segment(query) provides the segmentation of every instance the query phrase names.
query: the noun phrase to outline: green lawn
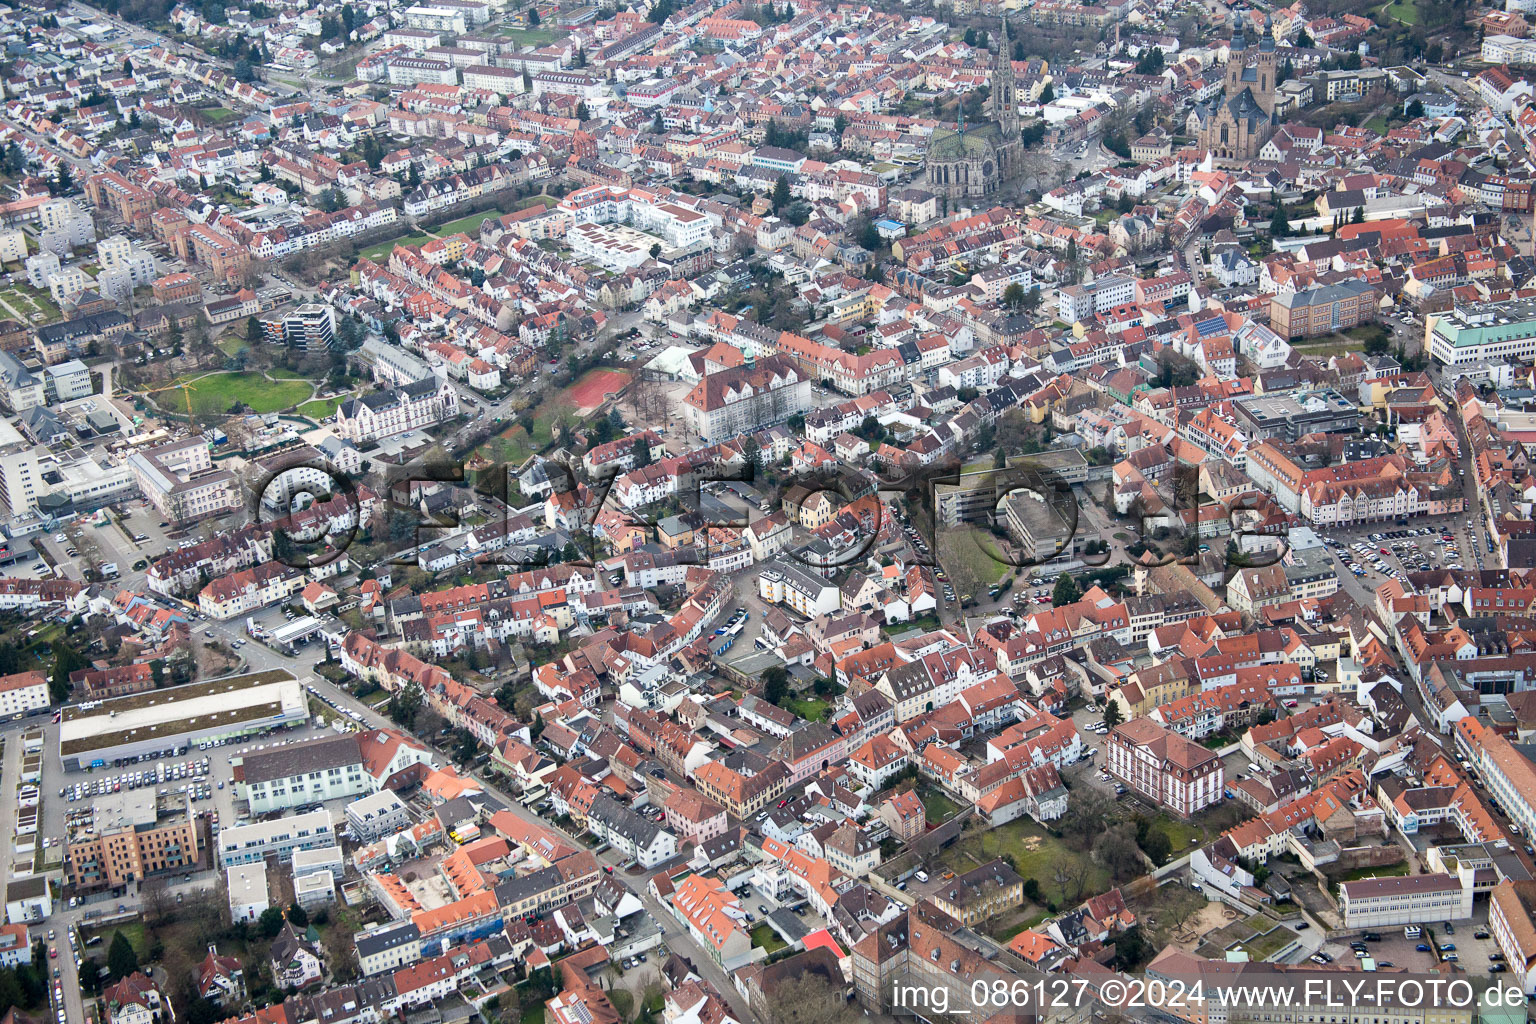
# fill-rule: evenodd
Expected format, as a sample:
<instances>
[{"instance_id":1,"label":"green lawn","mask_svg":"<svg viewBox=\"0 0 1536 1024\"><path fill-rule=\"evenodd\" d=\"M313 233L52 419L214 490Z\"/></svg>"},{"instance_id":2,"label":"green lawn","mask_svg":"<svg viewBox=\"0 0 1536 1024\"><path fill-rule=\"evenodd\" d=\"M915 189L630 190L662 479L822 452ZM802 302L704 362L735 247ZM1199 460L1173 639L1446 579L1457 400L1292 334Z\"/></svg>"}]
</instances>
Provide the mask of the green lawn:
<instances>
[{"instance_id":1,"label":"green lawn","mask_svg":"<svg viewBox=\"0 0 1536 1024\"><path fill-rule=\"evenodd\" d=\"M1172 852L1171 856L1176 858L1186 853L1191 845L1191 839L1200 840L1206 835L1203 829L1189 822L1178 820L1165 816L1151 827L1164 833L1169 839Z\"/></svg>"},{"instance_id":2,"label":"green lawn","mask_svg":"<svg viewBox=\"0 0 1536 1024\"><path fill-rule=\"evenodd\" d=\"M770 954L788 946L767 923L761 923L751 930L752 946L756 948L763 948Z\"/></svg>"},{"instance_id":3,"label":"green lawn","mask_svg":"<svg viewBox=\"0 0 1536 1024\"><path fill-rule=\"evenodd\" d=\"M241 115L237 112L221 106L205 108L199 108L198 112L204 117L215 124L222 124L228 121L236 119Z\"/></svg>"},{"instance_id":4,"label":"green lawn","mask_svg":"<svg viewBox=\"0 0 1536 1024\"><path fill-rule=\"evenodd\" d=\"M1388 16L1406 25L1417 25L1420 21L1420 14L1417 4L1411 0L1393 0L1382 8L1382 12Z\"/></svg>"},{"instance_id":5,"label":"green lawn","mask_svg":"<svg viewBox=\"0 0 1536 1024\"><path fill-rule=\"evenodd\" d=\"M417 232L401 236L376 245L359 253L359 258L377 262L386 262L395 245L420 246L438 236L431 233Z\"/></svg>"},{"instance_id":6,"label":"green lawn","mask_svg":"<svg viewBox=\"0 0 1536 1024\"><path fill-rule=\"evenodd\" d=\"M300 380L269 381L256 372L228 372L207 376L190 384L191 399L194 412L204 415L222 415L237 401L244 402L258 413L276 412L287 409L308 398L312 391L310 383ZM174 387L155 393L157 404L169 411L185 410L185 400L181 388Z\"/></svg>"},{"instance_id":7,"label":"green lawn","mask_svg":"<svg viewBox=\"0 0 1536 1024\"><path fill-rule=\"evenodd\" d=\"M563 37L564 33L549 28L521 28L505 25L497 29L498 34L505 36L518 43L536 46L542 46Z\"/></svg>"},{"instance_id":8,"label":"green lawn","mask_svg":"<svg viewBox=\"0 0 1536 1024\"><path fill-rule=\"evenodd\" d=\"M241 336L232 333L224 335L217 343L218 347L228 355L234 356L249 347L249 343Z\"/></svg>"},{"instance_id":9,"label":"green lawn","mask_svg":"<svg viewBox=\"0 0 1536 1024\"><path fill-rule=\"evenodd\" d=\"M22 315L27 322L34 324L50 322L60 318L61 314L48 292L32 288L22 280L13 285L0 290L0 297ZM35 319L35 314L41 314L42 320Z\"/></svg>"},{"instance_id":10,"label":"green lawn","mask_svg":"<svg viewBox=\"0 0 1536 1024\"><path fill-rule=\"evenodd\" d=\"M536 205L556 206L561 201L556 197L541 193L518 200L515 205L515 209L520 211Z\"/></svg>"},{"instance_id":11,"label":"green lawn","mask_svg":"<svg viewBox=\"0 0 1536 1024\"><path fill-rule=\"evenodd\" d=\"M434 229L440 237L447 237L456 233L463 232L473 238L478 238L480 227L484 220L499 217L505 212L497 209L474 214L446 223Z\"/></svg>"},{"instance_id":12,"label":"green lawn","mask_svg":"<svg viewBox=\"0 0 1536 1024\"><path fill-rule=\"evenodd\" d=\"M1387 877L1404 876L1410 874L1410 865L1406 860L1393 865L1377 867L1363 867L1335 876L1330 876L1331 880L1339 883L1377 877Z\"/></svg>"},{"instance_id":13,"label":"green lawn","mask_svg":"<svg viewBox=\"0 0 1536 1024\"><path fill-rule=\"evenodd\" d=\"M1383 115L1379 115L1364 122L1363 127L1379 135L1386 135L1389 129L1387 118Z\"/></svg>"},{"instance_id":14,"label":"green lawn","mask_svg":"<svg viewBox=\"0 0 1536 1024\"><path fill-rule=\"evenodd\" d=\"M1031 820L1020 819L999 827L965 835L942 855L948 870L964 873L1005 854L1010 855L1020 875L1038 881L1043 899L1064 907L1083 897L1106 891L1110 886L1110 874L1106 868L1080 855ZM1057 866L1069 863L1086 866L1081 896L1064 891L1063 884L1054 877Z\"/></svg>"},{"instance_id":15,"label":"green lawn","mask_svg":"<svg viewBox=\"0 0 1536 1024\"><path fill-rule=\"evenodd\" d=\"M552 396L532 409L533 429L531 438L520 421L528 415L528 411L503 423L505 427L501 433L481 446L476 453L494 461L500 461L514 466L553 442L553 428L561 415L571 411L568 403Z\"/></svg>"},{"instance_id":16,"label":"green lawn","mask_svg":"<svg viewBox=\"0 0 1536 1024\"><path fill-rule=\"evenodd\" d=\"M306 416L317 421L334 413L338 405L349 396L343 396L325 399L318 399L303 403L296 409L300 415Z\"/></svg>"},{"instance_id":17,"label":"green lawn","mask_svg":"<svg viewBox=\"0 0 1536 1024\"><path fill-rule=\"evenodd\" d=\"M809 722L817 722L822 721L829 707L829 702L816 698L807 699L790 699L787 703L787 709L793 712Z\"/></svg>"},{"instance_id":18,"label":"green lawn","mask_svg":"<svg viewBox=\"0 0 1536 1024\"><path fill-rule=\"evenodd\" d=\"M959 811L959 805L937 787L925 784L917 788L918 795L924 806L928 824L938 824L950 818Z\"/></svg>"},{"instance_id":19,"label":"green lawn","mask_svg":"<svg viewBox=\"0 0 1536 1024\"><path fill-rule=\"evenodd\" d=\"M957 529L942 531L937 539L939 561L953 577L957 596L962 597L969 593L973 597L984 596L986 587L996 584L1010 571L1010 567L993 556L988 549L1000 547L998 540L975 526L965 526Z\"/></svg>"},{"instance_id":20,"label":"green lawn","mask_svg":"<svg viewBox=\"0 0 1536 1024\"><path fill-rule=\"evenodd\" d=\"M147 958L148 948L144 924L140 921L133 921L110 926L94 931L82 927L82 940L87 940L94 934L100 934L103 940L99 947L103 952L111 944L114 933L122 932L142 959Z\"/></svg>"}]
</instances>

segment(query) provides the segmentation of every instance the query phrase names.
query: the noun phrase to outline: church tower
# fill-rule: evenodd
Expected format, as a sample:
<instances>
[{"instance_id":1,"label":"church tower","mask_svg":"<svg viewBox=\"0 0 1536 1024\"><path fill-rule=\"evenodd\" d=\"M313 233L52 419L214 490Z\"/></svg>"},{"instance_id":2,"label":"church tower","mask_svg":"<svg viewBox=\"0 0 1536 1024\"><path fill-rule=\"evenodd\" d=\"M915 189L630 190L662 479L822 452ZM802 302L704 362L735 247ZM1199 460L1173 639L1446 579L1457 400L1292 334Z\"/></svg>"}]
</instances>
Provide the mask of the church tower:
<instances>
[{"instance_id":1,"label":"church tower","mask_svg":"<svg viewBox=\"0 0 1536 1024\"><path fill-rule=\"evenodd\" d=\"M990 86L994 115L1000 126L1005 139L1018 139L1021 131L1018 114L1017 87L1012 61L1007 21L1005 15L1001 20L1001 27L999 48L995 57Z\"/></svg>"}]
</instances>

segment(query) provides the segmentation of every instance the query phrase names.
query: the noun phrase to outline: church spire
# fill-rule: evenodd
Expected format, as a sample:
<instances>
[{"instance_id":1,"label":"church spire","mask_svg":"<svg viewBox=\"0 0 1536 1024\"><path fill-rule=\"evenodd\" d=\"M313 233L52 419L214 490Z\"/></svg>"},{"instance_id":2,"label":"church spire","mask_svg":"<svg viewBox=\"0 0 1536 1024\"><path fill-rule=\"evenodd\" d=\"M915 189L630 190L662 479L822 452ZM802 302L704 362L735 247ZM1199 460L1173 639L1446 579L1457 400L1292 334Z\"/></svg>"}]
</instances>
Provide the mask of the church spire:
<instances>
[{"instance_id":1,"label":"church spire","mask_svg":"<svg viewBox=\"0 0 1536 1024\"><path fill-rule=\"evenodd\" d=\"M1007 20L1005 15L1001 20L998 51L994 59L994 66L990 82L994 116L1007 136L1018 135L1018 112L1017 85L1012 61Z\"/></svg>"}]
</instances>

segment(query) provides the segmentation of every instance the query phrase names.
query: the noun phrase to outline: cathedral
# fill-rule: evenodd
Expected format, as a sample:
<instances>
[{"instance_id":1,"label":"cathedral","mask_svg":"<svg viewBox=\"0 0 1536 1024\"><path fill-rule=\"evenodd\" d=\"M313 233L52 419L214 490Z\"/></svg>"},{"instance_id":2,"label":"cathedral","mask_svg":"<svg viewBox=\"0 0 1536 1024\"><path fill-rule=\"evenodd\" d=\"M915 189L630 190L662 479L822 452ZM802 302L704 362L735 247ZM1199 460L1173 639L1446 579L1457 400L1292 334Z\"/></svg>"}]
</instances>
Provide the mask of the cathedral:
<instances>
[{"instance_id":1,"label":"cathedral","mask_svg":"<svg viewBox=\"0 0 1536 1024\"><path fill-rule=\"evenodd\" d=\"M1241 24L1231 43L1222 95L1209 104L1195 109L1190 116L1188 131L1198 137L1199 145L1218 161L1230 164L1253 160L1278 124L1274 111L1279 71L1274 38L1267 18L1265 32L1256 50L1250 50Z\"/></svg>"},{"instance_id":2,"label":"cathedral","mask_svg":"<svg viewBox=\"0 0 1536 1024\"><path fill-rule=\"evenodd\" d=\"M936 129L930 140L925 162L927 187L937 194L958 199L990 195L996 192L1005 181L1019 173L1023 165L1023 149L1018 111L1017 86L1012 65L1007 22L1003 19L998 49L993 61L990 84L993 120L970 126L964 124L962 107L961 121L956 129Z\"/></svg>"}]
</instances>

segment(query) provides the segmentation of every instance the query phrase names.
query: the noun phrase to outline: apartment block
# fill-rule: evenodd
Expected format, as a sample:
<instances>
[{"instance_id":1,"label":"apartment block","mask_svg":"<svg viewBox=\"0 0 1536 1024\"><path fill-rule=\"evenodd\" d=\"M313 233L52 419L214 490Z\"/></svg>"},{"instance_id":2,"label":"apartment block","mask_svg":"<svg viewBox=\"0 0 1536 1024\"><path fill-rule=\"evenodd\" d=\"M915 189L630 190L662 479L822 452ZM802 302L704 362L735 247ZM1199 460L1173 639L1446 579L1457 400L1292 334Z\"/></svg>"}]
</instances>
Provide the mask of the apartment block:
<instances>
[{"instance_id":1,"label":"apartment block","mask_svg":"<svg viewBox=\"0 0 1536 1024\"><path fill-rule=\"evenodd\" d=\"M198 859L198 832L189 801L159 809L155 789L147 788L95 797L91 807L91 818L70 828L65 838L64 876L67 886L77 893L126 885L165 871L187 870Z\"/></svg>"},{"instance_id":2,"label":"apartment block","mask_svg":"<svg viewBox=\"0 0 1536 1024\"><path fill-rule=\"evenodd\" d=\"M311 812L290 816L271 821L229 826L218 834L219 860L224 867L258 862L273 854L282 862L288 862L296 851L333 846L336 842L330 812L323 808Z\"/></svg>"}]
</instances>

